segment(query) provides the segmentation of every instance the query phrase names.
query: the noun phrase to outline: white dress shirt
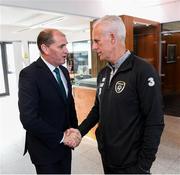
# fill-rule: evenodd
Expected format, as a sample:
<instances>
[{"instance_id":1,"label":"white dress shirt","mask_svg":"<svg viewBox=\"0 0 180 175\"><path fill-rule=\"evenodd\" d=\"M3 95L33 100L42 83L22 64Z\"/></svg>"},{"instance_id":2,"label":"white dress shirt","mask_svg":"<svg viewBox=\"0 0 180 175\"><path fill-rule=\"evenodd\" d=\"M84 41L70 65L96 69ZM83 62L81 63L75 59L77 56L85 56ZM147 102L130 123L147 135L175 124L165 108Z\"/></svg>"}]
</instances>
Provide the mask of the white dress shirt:
<instances>
[{"instance_id":1,"label":"white dress shirt","mask_svg":"<svg viewBox=\"0 0 180 175\"><path fill-rule=\"evenodd\" d=\"M61 79L64 86L65 92L66 92L66 96L68 96L68 90L67 81L62 71L59 67L57 67L59 70ZM54 70L56 67L47 62L41 55L41 58L48 67L57 81L58 81L55 73Z\"/></svg>"}]
</instances>

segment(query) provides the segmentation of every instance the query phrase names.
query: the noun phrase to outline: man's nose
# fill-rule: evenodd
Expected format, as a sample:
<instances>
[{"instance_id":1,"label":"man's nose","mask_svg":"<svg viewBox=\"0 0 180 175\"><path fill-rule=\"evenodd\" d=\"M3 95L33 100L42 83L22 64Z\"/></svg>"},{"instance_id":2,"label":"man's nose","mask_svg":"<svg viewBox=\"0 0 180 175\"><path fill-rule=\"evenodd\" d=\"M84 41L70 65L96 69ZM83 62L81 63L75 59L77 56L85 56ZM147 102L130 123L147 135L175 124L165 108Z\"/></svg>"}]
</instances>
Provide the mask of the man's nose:
<instances>
[{"instance_id":1,"label":"man's nose","mask_svg":"<svg viewBox=\"0 0 180 175\"><path fill-rule=\"evenodd\" d=\"M64 51L66 53L68 53L68 50L65 46Z\"/></svg>"},{"instance_id":2,"label":"man's nose","mask_svg":"<svg viewBox=\"0 0 180 175\"><path fill-rule=\"evenodd\" d=\"M96 50L97 48L97 44L93 42L92 47L93 50Z\"/></svg>"}]
</instances>

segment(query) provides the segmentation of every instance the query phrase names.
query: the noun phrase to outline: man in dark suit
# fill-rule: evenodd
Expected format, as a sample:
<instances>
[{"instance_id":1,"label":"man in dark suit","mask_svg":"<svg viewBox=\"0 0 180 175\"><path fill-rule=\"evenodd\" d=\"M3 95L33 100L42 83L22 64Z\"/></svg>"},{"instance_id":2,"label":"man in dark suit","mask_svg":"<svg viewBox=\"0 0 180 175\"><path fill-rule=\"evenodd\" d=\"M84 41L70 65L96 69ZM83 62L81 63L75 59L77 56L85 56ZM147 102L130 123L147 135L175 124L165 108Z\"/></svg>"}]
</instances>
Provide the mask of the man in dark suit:
<instances>
[{"instance_id":1,"label":"man in dark suit","mask_svg":"<svg viewBox=\"0 0 180 175\"><path fill-rule=\"evenodd\" d=\"M77 123L78 125L76 114L69 75L67 69L61 65L64 64L68 54L68 51L66 47L67 43L65 35L57 29L46 29L41 31L37 39L37 44L41 54L40 58L38 60L22 70L19 77L19 101L20 119L26 131L26 135L25 150L24 154L28 151L30 155L32 163L34 164L38 174L67 174L71 173L71 148L65 145L72 138L79 142L80 136L76 133L72 136L68 136L65 131L71 127L77 128Z\"/></svg>"}]
</instances>

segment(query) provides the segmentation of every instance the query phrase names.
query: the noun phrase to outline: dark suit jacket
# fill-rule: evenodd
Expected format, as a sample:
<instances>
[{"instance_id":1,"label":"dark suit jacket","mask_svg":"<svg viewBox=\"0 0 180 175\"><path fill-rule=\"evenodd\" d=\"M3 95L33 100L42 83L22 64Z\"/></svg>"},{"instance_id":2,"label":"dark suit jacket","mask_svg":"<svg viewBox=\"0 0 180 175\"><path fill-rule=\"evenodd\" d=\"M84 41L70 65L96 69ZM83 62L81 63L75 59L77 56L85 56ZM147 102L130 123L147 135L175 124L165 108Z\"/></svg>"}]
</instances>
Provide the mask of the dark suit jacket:
<instances>
[{"instance_id":1,"label":"dark suit jacket","mask_svg":"<svg viewBox=\"0 0 180 175\"><path fill-rule=\"evenodd\" d=\"M63 144L64 143L59 144L63 137L63 132L68 128L73 127L77 128L77 121L76 114L69 75L67 69L62 66L60 68L65 76L68 86L68 97L66 101L62 95L58 84L52 73L40 57L38 60L22 70L19 77L19 101L20 119L23 125L26 130L25 154L28 149L32 162L35 164L46 164L55 162L62 159L71 149Z\"/></svg>"}]
</instances>

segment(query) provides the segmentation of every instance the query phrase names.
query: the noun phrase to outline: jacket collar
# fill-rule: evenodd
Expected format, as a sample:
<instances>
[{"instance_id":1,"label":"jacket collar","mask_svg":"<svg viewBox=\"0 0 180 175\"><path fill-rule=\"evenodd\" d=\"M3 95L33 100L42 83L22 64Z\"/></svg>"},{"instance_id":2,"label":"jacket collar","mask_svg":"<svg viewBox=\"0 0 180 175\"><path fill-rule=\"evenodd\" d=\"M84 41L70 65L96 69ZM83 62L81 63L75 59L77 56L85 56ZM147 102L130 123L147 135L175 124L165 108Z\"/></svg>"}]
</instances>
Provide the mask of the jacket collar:
<instances>
[{"instance_id":1,"label":"jacket collar","mask_svg":"<svg viewBox=\"0 0 180 175\"><path fill-rule=\"evenodd\" d=\"M128 57L122 64L119 68L117 72L121 72L126 71L130 69L132 69L134 60L134 55L131 51L131 53Z\"/></svg>"}]
</instances>

